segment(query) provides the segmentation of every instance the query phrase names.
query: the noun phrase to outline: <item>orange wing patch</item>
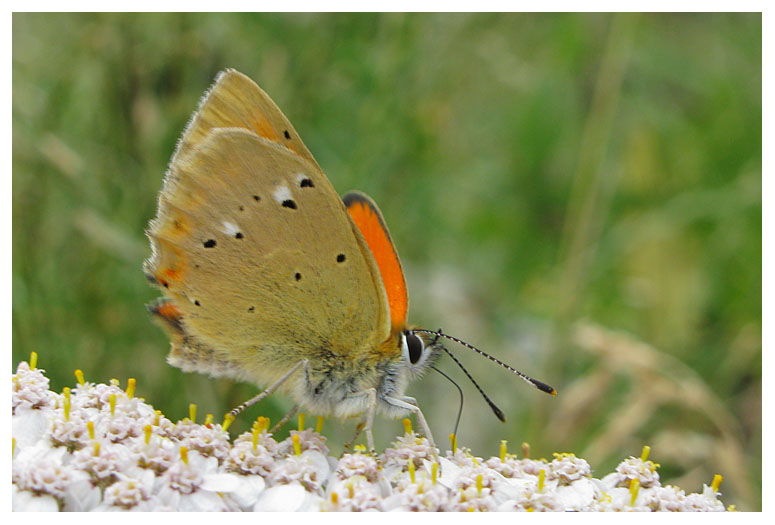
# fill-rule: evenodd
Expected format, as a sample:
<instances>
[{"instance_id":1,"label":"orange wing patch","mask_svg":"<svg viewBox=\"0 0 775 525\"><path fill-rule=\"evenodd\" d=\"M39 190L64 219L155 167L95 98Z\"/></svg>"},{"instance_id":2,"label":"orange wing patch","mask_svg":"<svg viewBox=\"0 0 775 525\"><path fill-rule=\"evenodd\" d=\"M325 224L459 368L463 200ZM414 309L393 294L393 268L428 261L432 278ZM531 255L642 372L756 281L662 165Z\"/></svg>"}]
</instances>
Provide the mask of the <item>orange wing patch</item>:
<instances>
[{"instance_id":1,"label":"orange wing patch","mask_svg":"<svg viewBox=\"0 0 775 525\"><path fill-rule=\"evenodd\" d=\"M283 145L280 141L274 129L269 121L261 116L257 116L254 122L254 128L260 136L278 144Z\"/></svg>"},{"instance_id":2,"label":"orange wing patch","mask_svg":"<svg viewBox=\"0 0 775 525\"><path fill-rule=\"evenodd\" d=\"M159 304L156 308L155 311L158 315L165 318L169 320L176 320L180 319L183 315L181 311L171 302L167 301Z\"/></svg>"},{"instance_id":3,"label":"orange wing patch","mask_svg":"<svg viewBox=\"0 0 775 525\"><path fill-rule=\"evenodd\" d=\"M174 337L179 337L183 335L183 328L182 324L183 314L169 299L160 298L155 302L147 305L148 310L154 315L154 319Z\"/></svg>"},{"instance_id":4,"label":"orange wing patch","mask_svg":"<svg viewBox=\"0 0 775 525\"><path fill-rule=\"evenodd\" d=\"M342 198L349 213L368 245L379 269L388 300L391 319L391 329L394 333L402 330L406 327L408 308L408 295L405 281L399 258L381 214L375 203L367 196L359 192L349 192Z\"/></svg>"}]
</instances>

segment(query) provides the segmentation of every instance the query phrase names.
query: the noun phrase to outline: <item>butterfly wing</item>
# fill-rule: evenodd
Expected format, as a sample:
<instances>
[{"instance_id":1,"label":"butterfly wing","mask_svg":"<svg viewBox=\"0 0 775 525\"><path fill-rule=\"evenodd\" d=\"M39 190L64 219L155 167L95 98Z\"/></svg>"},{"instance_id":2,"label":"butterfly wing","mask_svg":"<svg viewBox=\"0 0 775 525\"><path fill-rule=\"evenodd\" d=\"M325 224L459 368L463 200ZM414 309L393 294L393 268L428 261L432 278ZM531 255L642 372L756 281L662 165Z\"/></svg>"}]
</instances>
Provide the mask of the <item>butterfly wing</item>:
<instances>
[{"instance_id":1,"label":"butterfly wing","mask_svg":"<svg viewBox=\"0 0 775 525\"><path fill-rule=\"evenodd\" d=\"M237 127L252 131L257 135L277 144L284 146L303 158L321 172L315 160L292 125L273 101L252 79L234 69L227 69L218 74L213 85L203 97L199 109L195 112L184 133L173 156L171 164L193 151L208 135L212 128Z\"/></svg>"},{"instance_id":2,"label":"butterfly wing","mask_svg":"<svg viewBox=\"0 0 775 525\"><path fill-rule=\"evenodd\" d=\"M391 330L394 334L406 329L408 309L408 294L401 263L387 227L380 211L372 199L361 192L353 191L343 196L343 201L351 218L363 236L378 267L385 289L389 306L391 321Z\"/></svg>"},{"instance_id":3,"label":"butterfly wing","mask_svg":"<svg viewBox=\"0 0 775 525\"><path fill-rule=\"evenodd\" d=\"M319 358L321 362L351 358L356 353L385 340L390 333L389 311L385 291L375 262L337 194L299 139L294 150L245 127L224 127L235 123L230 116L238 110L214 110L209 101L236 98L237 92L221 97L222 75L193 120L172 161L160 198L158 215L148 231L154 253L145 265L146 274L163 290L166 299L152 308L173 339L169 362L186 370L229 376L265 384L285 372L303 357ZM252 108L254 122L267 122L271 130L285 129L287 120ZM231 102L229 108L244 103Z\"/></svg>"}]
</instances>

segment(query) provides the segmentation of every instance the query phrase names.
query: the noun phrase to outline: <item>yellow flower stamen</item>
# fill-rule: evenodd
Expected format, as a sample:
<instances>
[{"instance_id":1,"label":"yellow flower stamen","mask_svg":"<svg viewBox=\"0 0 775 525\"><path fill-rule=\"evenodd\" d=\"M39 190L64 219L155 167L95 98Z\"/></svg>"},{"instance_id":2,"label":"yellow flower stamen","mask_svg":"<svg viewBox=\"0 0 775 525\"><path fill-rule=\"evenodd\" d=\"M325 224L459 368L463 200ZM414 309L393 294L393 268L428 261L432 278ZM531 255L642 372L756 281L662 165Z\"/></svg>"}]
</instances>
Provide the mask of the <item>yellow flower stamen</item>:
<instances>
[{"instance_id":1,"label":"yellow flower stamen","mask_svg":"<svg viewBox=\"0 0 775 525\"><path fill-rule=\"evenodd\" d=\"M109 382L111 386L120 387L120 381L116 378L111 378Z\"/></svg>"},{"instance_id":2,"label":"yellow flower stamen","mask_svg":"<svg viewBox=\"0 0 775 525\"><path fill-rule=\"evenodd\" d=\"M453 454L456 452L457 448L457 438L455 433L450 433L449 436L451 447Z\"/></svg>"},{"instance_id":3,"label":"yellow flower stamen","mask_svg":"<svg viewBox=\"0 0 775 525\"><path fill-rule=\"evenodd\" d=\"M226 431L232 423L234 421L235 417L232 413L227 413L224 417L224 422L223 420L222 428Z\"/></svg>"},{"instance_id":4,"label":"yellow flower stamen","mask_svg":"<svg viewBox=\"0 0 775 525\"><path fill-rule=\"evenodd\" d=\"M152 434L152 425L148 424L144 426L144 431L145 441L146 445L149 445L151 436Z\"/></svg>"},{"instance_id":5,"label":"yellow flower stamen","mask_svg":"<svg viewBox=\"0 0 775 525\"><path fill-rule=\"evenodd\" d=\"M37 368L38 355L36 352L32 351L30 355L30 363L29 361L30 370L33 370Z\"/></svg>"},{"instance_id":6,"label":"yellow flower stamen","mask_svg":"<svg viewBox=\"0 0 775 525\"><path fill-rule=\"evenodd\" d=\"M507 453L507 440L501 440L500 443L500 458L501 462L505 461L505 460Z\"/></svg>"},{"instance_id":7,"label":"yellow flower stamen","mask_svg":"<svg viewBox=\"0 0 775 525\"><path fill-rule=\"evenodd\" d=\"M338 493L334 492L332 492L331 495L331 501L333 505L338 505Z\"/></svg>"},{"instance_id":8,"label":"yellow flower stamen","mask_svg":"<svg viewBox=\"0 0 775 525\"><path fill-rule=\"evenodd\" d=\"M650 446L646 445L644 445L642 451L641 459L644 463L645 462L647 461L650 453Z\"/></svg>"},{"instance_id":9,"label":"yellow flower stamen","mask_svg":"<svg viewBox=\"0 0 775 525\"><path fill-rule=\"evenodd\" d=\"M78 384L82 386L85 384L84 375L81 369L77 369L73 372L77 380Z\"/></svg>"},{"instance_id":10,"label":"yellow flower stamen","mask_svg":"<svg viewBox=\"0 0 775 525\"><path fill-rule=\"evenodd\" d=\"M731 504L727 507L727 511L730 512L736 512L736 505L732 504Z\"/></svg>"},{"instance_id":11,"label":"yellow flower stamen","mask_svg":"<svg viewBox=\"0 0 775 525\"><path fill-rule=\"evenodd\" d=\"M404 428L405 434L412 434L412 427L411 420L408 418L404 418L402 421Z\"/></svg>"},{"instance_id":12,"label":"yellow flower stamen","mask_svg":"<svg viewBox=\"0 0 775 525\"><path fill-rule=\"evenodd\" d=\"M94 424L93 421L88 421L87 424L87 428L90 440L94 440L95 438Z\"/></svg>"},{"instance_id":13,"label":"yellow flower stamen","mask_svg":"<svg viewBox=\"0 0 775 525\"><path fill-rule=\"evenodd\" d=\"M268 431L270 424L270 419L266 417L263 416L259 416L256 421L258 428L259 433L263 432Z\"/></svg>"},{"instance_id":14,"label":"yellow flower stamen","mask_svg":"<svg viewBox=\"0 0 775 525\"><path fill-rule=\"evenodd\" d=\"M434 461L431 466L431 475L432 485L436 485L438 475L439 465L438 463Z\"/></svg>"},{"instance_id":15,"label":"yellow flower stamen","mask_svg":"<svg viewBox=\"0 0 775 525\"><path fill-rule=\"evenodd\" d=\"M412 484L416 483L414 460L410 459L407 466L408 466L408 470L410 478Z\"/></svg>"},{"instance_id":16,"label":"yellow flower stamen","mask_svg":"<svg viewBox=\"0 0 775 525\"><path fill-rule=\"evenodd\" d=\"M12 458L15 452L16 439L12 437Z\"/></svg>"},{"instance_id":17,"label":"yellow flower stamen","mask_svg":"<svg viewBox=\"0 0 775 525\"><path fill-rule=\"evenodd\" d=\"M99 456L100 452L101 445L99 441L95 441L93 447L93 456L95 457Z\"/></svg>"},{"instance_id":18,"label":"yellow flower stamen","mask_svg":"<svg viewBox=\"0 0 775 525\"><path fill-rule=\"evenodd\" d=\"M483 486L483 478L482 474L478 474L476 478L476 483L477 493L480 497L482 495L481 494Z\"/></svg>"},{"instance_id":19,"label":"yellow flower stamen","mask_svg":"<svg viewBox=\"0 0 775 525\"><path fill-rule=\"evenodd\" d=\"M539 493L543 491L545 483L546 472L545 469L541 469L538 474L538 489L537 489Z\"/></svg>"},{"instance_id":20,"label":"yellow flower stamen","mask_svg":"<svg viewBox=\"0 0 775 525\"><path fill-rule=\"evenodd\" d=\"M258 440L259 435L261 431L260 426L258 422L257 422L253 425L252 432L252 438L253 450L255 451L257 450Z\"/></svg>"},{"instance_id":21,"label":"yellow flower stamen","mask_svg":"<svg viewBox=\"0 0 775 525\"><path fill-rule=\"evenodd\" d=\"M530 446L527 442L523 442L521 447L522 449L522 456L525 460L530 458Z\"/></svg>"},{"instance_id":22,"label":"yellow flower stamen","mask_svg":"<svg viewBox=\"0 0 775 525\"><path fill-rule=\"evenodd\" d=\"M303 412L299 412L298 417L298 431L300 432L304 430L305 428L305 415Z\"/></svg>"},{"instance_id":23,"label":"yellow flower stamen","mask_svg":"<svg viewBox=\"0 0 775 525\"><path fill-rule=\"evenodd\" d=\"M630 506L634 506L639 492L640 484L638 479L632 479L630 483L629 490L631 494L631 499Z\"/></svg>"},{"instance_id":24,"label":"yellow flower stamen","mask_svg":"<svg viewBox=\"0 0 775 525\"><path fill-rule=\"evenodd\" d=\"M136 385L136 379L134 378L129 378L128 381L126 392L128 398L131 399L134 397Z\"/></svg>"},{"instance_id":25,"label":"yellow flower stamen","mask_svg":"<svg viewBox=\"0 0 775 525\"><path fill-rule=\"evenodd\" d=\"M346 485L346 487L348 490L348 494L350 499L352 499L354 496L354 487L352 482L348 482Z\"/></svg>"},{"instance_id":26,"label":"yellow flower stamen","mask_svg":"<svg viewBox=\"0 0 775 525\"><path fill-rule=\"evenodd\" d=\"M292 437L292 441L294 453L297 457L301 455L301 448L300 439L298 434L293 434Z\"/></svg>"},{"instance_id":27,"label":"yellow flower stamen","mask_svg":"<svg viewBox=\"0 0 775 525\"><path fill-rule=\"evenodd\" d=\"M155 413L154 424L155 426L159 426L160 418L162 416L162 412L159 410L155 410L154 413Z\"/></svg>"},{"instance_id":28,"label":"yellow flower stamen","mask_svg":"<svg viewBox=\"0 0 775 525\"><path fill-rule=\"evenodd\" d=\"M63 390L64 399L63 406L65 421L69 421L70 419L71 400L70 391L70 387L64 387Z\"/></svg>"},{"instance_id":29,"label":"yellow flower stamen","mask_svg":"<svg viewBox=\"0 0 775 525\"><path fill-rule=\"evenodd\" d=\"M110 394L109 398L110 410L111 417L115 416L116 399L116 395L114 394Z\"/></svg>"},{"instance_id":30,"label":"yellow flower stamen","mask_svg":"<svg viewBox=\"0 0 775 525\"><path fill-rule=\"evenodd\" d=\"M214 418L213 414L209 413L206 416L205 420L204 425L209 427L212 425Z\"/></svg>"},{"instance_id":31,"label":"yellow flower stamen","mask_svg":"<svg viewBox=\"0 0 775 525\"><path fill-rule=\"evenodd\" d=\"M714 492L718 492L723 479L722 475L718 474L715 474L712 482L711 487L714 491Z\"/></svg>"},{"instance_id":32,"label":"yellow flower stamen","mask_svg":"<svg viewBox=\"0 0 775 525\"><path fill-rule=\"evenodd\" d=\"M316 425L315 432L319 434L321 433L324 425L325 419L323 416L317 416L316 421Z\"/></svg>"},{"instance_id":33,"label":"yellow flower stamen","mask_svg":"<svg viewBox=\"0 0 775 525\"><path fill-rule=\"evenodd\" d=\"M182 461L187 465L188 465L188 448L185 446L181 446L180 449L180 456Z\"/></svg>"},{"instance_id":34,"label":"yellow flower stamen","mask_svg":"<svg viewBox=\"0 0 775 525\"><path fill-rule=\"evenodd\" d=\"M358 444L353 447L355 452L360 453L365 453L367 450L366 446L362 444Z\"/></svg>"},{"instance_id":35,"label":"yellow flower stamen","mask_svg":"<svg viewBox=\"0 0 775 525\"><path fill-rule=\"evenodd\" d=\"M189 418L192 423L195 423L196 421L197 405L194 403L190 403L189 406Z\"/></svg>"}]
</instances>

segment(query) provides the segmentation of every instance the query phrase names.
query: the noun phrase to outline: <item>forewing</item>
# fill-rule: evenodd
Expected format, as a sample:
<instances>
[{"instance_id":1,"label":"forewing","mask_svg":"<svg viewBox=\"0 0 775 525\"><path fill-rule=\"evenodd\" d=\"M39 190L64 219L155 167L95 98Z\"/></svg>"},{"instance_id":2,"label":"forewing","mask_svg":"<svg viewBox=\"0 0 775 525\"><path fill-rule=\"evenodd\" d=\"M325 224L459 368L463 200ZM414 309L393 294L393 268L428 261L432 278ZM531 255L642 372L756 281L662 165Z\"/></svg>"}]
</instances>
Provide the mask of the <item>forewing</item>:
<instances>
[{"instance_id":1,"label":"forewing","mask_svg":"<svg viewBox=\"0 0 775 525\"><path fill-rule=\"evenodd\" d=\"M244 128L271 142L284 146L303 158L321 172L321 170L292 125L273 101L255 82L245 75L233 69L226 69L217 76L213 85L201 100L199 108L190 121L173 156L171 164L196 150L197 145L207 138L211 129L231 127Z\"/></svg>"}]
</instances>

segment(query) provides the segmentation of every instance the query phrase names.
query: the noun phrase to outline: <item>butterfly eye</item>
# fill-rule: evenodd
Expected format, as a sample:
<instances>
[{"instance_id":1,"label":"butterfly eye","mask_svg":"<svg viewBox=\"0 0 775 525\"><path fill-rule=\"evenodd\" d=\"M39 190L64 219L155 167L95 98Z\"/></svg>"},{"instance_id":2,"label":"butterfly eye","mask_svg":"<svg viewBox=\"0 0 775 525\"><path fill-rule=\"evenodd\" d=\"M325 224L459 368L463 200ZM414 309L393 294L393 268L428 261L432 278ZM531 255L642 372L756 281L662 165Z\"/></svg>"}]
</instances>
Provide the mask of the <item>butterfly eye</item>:
<instances>
[{"instance_id":1,"label":"butterfly eye","mask_svg":"<svg viewBox=\"0 0 775 525\"><path fill-rule=\"evenodd\" d=\"M417 364L421 358L425 348L422 339L412 332L407 330L403 335L403 345L406 357L408 355L409 362L413 365Z\"/></svg>"}]
</instances>

